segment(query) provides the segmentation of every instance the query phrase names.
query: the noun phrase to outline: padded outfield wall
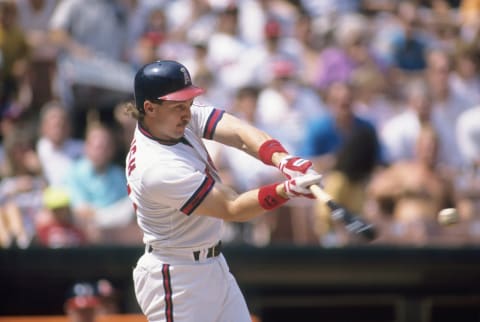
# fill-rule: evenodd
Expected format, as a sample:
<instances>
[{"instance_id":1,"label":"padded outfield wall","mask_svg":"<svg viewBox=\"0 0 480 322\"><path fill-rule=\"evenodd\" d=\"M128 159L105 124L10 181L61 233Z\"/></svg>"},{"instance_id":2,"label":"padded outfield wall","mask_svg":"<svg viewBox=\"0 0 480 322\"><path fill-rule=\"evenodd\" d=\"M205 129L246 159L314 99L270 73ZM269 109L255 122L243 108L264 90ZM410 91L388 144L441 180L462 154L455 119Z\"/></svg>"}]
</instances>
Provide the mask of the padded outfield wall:
<instances>
[{"instance_id":1,"label":"padded outfield wall","mask_svg":"<svg viewBox=\"0 0 480 322\"><path fill-rule=\"evenodd\" d=\"M480 248L398 248L371 246L330 249L277 245L261 248L242 246L226 246L223 252L249 303L250 308L266 322L298 321L367 322L407 322L480 321ZM33 248L25 250L11 249L0 251L0 316L13 315L54 315L63 314L63 303L67 289L76 281L107 278L119 289L119 300L122 313L140 313L134 297L131 273L137 259L143 252L143 248L127 247L96 247L94 248L56 249Z\"/></svg>"}]
</instances>

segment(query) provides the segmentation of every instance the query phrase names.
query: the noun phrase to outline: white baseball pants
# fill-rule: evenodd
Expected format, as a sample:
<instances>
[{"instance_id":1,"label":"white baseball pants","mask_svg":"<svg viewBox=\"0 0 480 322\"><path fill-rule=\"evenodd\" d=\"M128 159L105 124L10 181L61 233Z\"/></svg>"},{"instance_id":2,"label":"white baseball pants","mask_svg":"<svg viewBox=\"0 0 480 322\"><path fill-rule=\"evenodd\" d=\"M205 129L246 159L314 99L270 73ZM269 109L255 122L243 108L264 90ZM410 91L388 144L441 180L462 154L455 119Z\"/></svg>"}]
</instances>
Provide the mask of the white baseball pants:
<instances>
[{"instance_id":1,"label":"white baseball pants","mask_svg":"<svg viewBox=\"0 0 480 322\"><path fill-rule=\"evenodd\" d=\"M250 322L251 320L247 306L243 296L235 279L231 273L223 255L207 258L203 253L198 261L193 260L191 251L180 253L176 252L169 254L164 251L146 252L138 261L133 273L135 292L138 303L150 322Z\"/></svg>"}]
</instances>

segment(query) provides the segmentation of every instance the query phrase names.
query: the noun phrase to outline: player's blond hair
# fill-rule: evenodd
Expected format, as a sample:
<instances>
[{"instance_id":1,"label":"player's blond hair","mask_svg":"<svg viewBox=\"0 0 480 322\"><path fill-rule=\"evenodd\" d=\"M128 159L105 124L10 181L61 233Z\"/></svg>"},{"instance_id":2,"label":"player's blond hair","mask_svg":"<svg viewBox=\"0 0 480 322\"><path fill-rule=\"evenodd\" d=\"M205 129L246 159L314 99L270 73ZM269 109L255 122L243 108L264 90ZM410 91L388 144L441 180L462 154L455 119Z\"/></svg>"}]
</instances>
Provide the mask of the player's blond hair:
<instances>
[{"instance_id":1,"label":"player's blond hair","mask_svg":"<svg viewBox=\"0 0 480 322\"><path fill-rule=\"evenodd\" d=\"M124 104L124 109L125 113L129 115L131 117L137 120L143 120L144 116L144 113L142 113L138 110L133 102L128 102Z\"/></svg>"}]
</instances>

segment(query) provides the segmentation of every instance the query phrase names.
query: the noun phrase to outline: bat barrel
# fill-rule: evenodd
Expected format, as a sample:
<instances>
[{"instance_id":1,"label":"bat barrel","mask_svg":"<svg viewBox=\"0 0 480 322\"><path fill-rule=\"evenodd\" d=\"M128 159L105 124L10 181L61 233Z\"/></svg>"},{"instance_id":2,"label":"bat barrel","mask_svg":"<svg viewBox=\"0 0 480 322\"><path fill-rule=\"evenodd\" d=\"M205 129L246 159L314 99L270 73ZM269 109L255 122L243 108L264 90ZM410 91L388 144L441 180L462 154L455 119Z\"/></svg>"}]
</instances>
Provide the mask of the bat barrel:
<instances>
[{"instance_id":1,"label":"bat barrel","mask_svg":"<svg viewBox=\"0 0 480 322\"><path fill-rule=\"evenodd\" d=\"M331 211L331 215L333 220L342 222L347 230L351 233L356 235L360 235L369 241L374 240L377 236L377 231L373 225L364 221L357 216L351 213L346 209L340 205L333 201L332 197L320 187L317 185L313 185L309 187L309 188L313 195L319 200L323 202L328 206Z\"/></svg>"}]
</instances>

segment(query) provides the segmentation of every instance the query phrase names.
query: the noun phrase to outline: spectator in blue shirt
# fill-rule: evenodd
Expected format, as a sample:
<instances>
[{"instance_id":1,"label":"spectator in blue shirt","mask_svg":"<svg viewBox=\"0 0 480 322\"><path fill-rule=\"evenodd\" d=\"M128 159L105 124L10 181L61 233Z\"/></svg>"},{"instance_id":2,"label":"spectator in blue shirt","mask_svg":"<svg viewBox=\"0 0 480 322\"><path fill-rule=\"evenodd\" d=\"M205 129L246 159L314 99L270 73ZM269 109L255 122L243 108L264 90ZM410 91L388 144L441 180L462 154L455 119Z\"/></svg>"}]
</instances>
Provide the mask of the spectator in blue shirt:
<instances>
[{"instance_id":1,"label":"spectator in blue shirt","mask_svg":"<svg viewBox=\"0 0 480 322\"><path fill-rule=\"evenodd\" d=\"M329 113L326 115L313 120L307 124L305 140L301 150L302 155L315 160L317 169L322 172L327 171L335 164L335 154L344 143L346 137L355 129L366 127L371 128L375 133L376 139L378 143L377 133L373 125L368 121L357 116L353 110L353 95L351 86L345 82L335 82L326 90L326 103Z\"/></svg>"},{"instance_id":2,"label":"spectator in blue shirt","mask_svg":"<svg viewBox=\"0 0 480 322\"><path fill-rule=\"evenodd\" d=\"M125 229L123 235L118 232L130 225L135 226L133 208L128 198L126 186L126 180L123 168L113 162L115 153L114 138L110 129L102 124L93 124L87 130L85 144L85 156L74 164L67 175L67 182L71 198L71 203L75 216L81 223L88 234L90 242L113 243L127 241L130 237ZM138 240L136 233L134 240ZM133 231L137 231L136 226Z\"/></svg>"}]
</instances>

